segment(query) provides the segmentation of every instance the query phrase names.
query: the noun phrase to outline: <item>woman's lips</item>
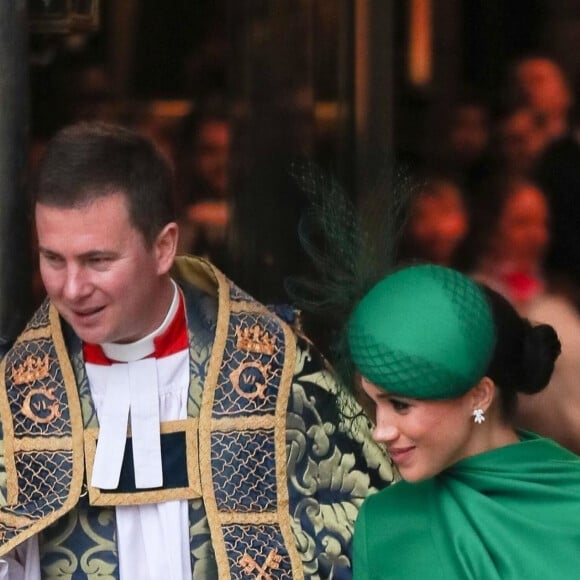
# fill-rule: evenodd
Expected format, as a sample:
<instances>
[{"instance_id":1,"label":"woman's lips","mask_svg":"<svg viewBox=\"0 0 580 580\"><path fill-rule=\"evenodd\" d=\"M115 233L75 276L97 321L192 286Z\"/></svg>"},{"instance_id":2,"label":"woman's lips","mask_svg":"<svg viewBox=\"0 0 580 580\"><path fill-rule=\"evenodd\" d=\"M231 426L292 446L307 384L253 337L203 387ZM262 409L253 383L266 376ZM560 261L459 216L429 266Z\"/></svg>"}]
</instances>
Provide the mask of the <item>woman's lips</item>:
<instances>
[{"instance_id":1,"label":"woman's lips","mask_svg":"<svg viewBox=\"0 0 580 580\"><path fill-rule=\"evenodd\" d=\"M389 454L391 458L394 462L398 464L404 462L410 455L410 453L416 448L413 446L407 446L409 447L393 448L389 449Z\"/></svg>"}]
</instances>

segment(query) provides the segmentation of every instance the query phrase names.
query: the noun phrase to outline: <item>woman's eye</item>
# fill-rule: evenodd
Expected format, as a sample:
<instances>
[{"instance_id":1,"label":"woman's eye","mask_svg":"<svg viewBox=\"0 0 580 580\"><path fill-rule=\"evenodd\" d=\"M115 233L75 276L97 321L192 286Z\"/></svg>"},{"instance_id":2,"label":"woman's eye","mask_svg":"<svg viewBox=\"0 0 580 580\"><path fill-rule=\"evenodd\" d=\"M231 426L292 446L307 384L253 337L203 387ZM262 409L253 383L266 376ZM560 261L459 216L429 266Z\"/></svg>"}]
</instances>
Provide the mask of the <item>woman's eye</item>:
<instances>
[{"instance_id":1,"label":"woman's eye","mask_svg":"<svg viewBox=\"0 0 580 580\"><path fill-rule=\"evenodd\" d=\"M396 399L391 399L391 406L392 404L394 410L398 412L404 411L408 409L409 409L410 405L406 402Z\"/></svg>"}]
</instances>

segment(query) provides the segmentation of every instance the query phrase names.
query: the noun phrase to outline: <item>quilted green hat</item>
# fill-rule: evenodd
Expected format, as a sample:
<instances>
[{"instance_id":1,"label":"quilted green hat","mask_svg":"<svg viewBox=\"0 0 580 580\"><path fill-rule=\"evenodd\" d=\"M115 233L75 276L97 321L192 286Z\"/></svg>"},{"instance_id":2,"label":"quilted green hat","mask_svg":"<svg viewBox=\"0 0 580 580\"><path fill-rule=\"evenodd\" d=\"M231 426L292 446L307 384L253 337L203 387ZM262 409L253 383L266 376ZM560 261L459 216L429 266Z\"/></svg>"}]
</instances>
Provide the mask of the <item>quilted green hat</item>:
<instances>
[{"instance_id":1,"label":"quilted green hat","mask_svg":"<svg viewBox=\"0 0 580 580\"><path fill-rule=\"evenodd\" d=\"M348 325L348 343L355 366L366 379L393 394L420 399L447 399L459 396L474 386L485 374L495 347L495 333L491 309L483 292L472 280L454 270L434 265L422 265L402 269L386 277L372 288L354 310Z\"/></svg>"}]
</instances>

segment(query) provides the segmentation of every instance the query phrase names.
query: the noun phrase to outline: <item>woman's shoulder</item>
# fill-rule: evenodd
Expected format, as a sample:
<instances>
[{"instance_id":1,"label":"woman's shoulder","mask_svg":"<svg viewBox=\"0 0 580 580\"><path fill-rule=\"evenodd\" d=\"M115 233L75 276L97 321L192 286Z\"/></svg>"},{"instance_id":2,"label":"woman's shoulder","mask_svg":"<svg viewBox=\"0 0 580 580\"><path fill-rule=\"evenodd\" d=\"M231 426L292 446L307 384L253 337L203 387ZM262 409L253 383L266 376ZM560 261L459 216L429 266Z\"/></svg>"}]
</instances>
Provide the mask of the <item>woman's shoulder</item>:
<instances>
[{"instance_id":1,"label":"woman's shoulder","mask_svg":"<svg viewBox=\"0 0 580 580\"><path fill-rule=\"evenodd\" d=\"M425 509L432 495L432 491L434 487L434 479L429 479L415 483L409 483L405 481L400 481L367 498L363 507L366 513L367 518L372 518L374 515L381 516L381 514L388 513L394 516L399 512L405 516L414 513L425 513Z\"/></svg>"},{"instance_id":2,"label":"woman's shoulder","mask_svg":"<svg viewBox=\"0 0 580 580\"><path fill-rule=\"evenodd\" d=\"M384 571L380 578L441 578L445 577L438 568L438 556L434 542L433 523L431 504L433 481L428 479L424 482L414 483L398 482L373 495L366 500L360 513L355 532L355 542L364 546L364 555L371 568L380 565Z\"/></svg>"}]
</instances>

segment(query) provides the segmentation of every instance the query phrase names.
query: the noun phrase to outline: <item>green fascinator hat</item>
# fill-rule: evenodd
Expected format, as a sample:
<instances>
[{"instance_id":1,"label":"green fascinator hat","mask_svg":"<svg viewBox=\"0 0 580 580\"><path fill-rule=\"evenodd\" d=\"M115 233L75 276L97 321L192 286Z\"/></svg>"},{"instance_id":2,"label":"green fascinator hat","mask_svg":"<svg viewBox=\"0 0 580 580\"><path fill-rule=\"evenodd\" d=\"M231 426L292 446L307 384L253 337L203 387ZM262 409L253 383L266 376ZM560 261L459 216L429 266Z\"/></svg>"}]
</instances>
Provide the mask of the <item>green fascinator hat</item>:
<instances>
[{"instance_id":1,"label":"green fascinator hat","mask_svg":"<svg viewBox=\"0 0 580 580\"><path fill-rule=\"evenodd\" d=\"M359 372L368 380L391 393L412 398L427 399L448 399L462 395L483 377L489 365L495 345L495 333L491 309L483 292L472 280L454 270L434 265L421 265L402 269L386 277L374 286L357 305L348 323L348 344L353 361Z\"/></svg>"}]
</instances>

